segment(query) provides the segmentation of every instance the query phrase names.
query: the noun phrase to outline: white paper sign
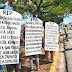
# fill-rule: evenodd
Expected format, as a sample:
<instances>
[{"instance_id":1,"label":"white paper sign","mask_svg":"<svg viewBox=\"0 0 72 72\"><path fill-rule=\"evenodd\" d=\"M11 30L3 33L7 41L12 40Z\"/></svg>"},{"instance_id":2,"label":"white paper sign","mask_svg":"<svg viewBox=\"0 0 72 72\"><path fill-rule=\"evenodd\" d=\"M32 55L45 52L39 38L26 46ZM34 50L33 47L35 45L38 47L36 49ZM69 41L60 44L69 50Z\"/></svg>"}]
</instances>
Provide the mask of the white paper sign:
<instances>
[{"instance_id":1,"label":"white paper sign","mask_svg":"<svg viewBox=\"0 0 72 72\"><path fill-rule=\"evenodd\" d=\"M28 19L25 25L26 25L25 28L25 54L26 56L38 54L41 54L42 52L41 47L42 49L42 28L43 24L41 20L37 18L32 18Z\"/></svg>"},{"instance_id":2,"label":"white paper sign","mask_svg":"<svg viewBox=\"0 0 72 72\"><path fill-rule=\"evenodd\" d=\"M19 63L19 54L20 40L20 36L21 22L21 15L18 13L14 11L8 10L6 10L0 9L0 65L7 64L15 64Z\"/></svg>"},{"instance_id":3,"label":"white paper sign","mask_svg":"<svg viewBox=\"0 0 72 72\"><path fill-rule=\"evenodd\" d=\"M57 24L53 22L46 22L45 25L45 50L48 51L58 51L59 49L58 40L59 42L59 28L58 24Z\"/></svg>"}]
</instances>

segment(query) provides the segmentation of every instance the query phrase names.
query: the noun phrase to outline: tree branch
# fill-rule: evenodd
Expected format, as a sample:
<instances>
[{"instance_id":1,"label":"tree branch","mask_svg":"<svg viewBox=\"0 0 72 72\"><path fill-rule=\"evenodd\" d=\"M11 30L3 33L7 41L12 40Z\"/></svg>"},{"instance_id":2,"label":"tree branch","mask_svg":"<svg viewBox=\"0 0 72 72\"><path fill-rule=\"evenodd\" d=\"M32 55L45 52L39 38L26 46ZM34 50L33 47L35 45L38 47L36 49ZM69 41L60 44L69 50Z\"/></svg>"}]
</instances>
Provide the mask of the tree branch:
<instances>
[{"instance_id":1,"label":"tree branch","mask_svg":"<svg viewBox=\"0 0 72 72\"><path fill-rule=\"evenodd\" d=\"M43 0L41 0L39 6L42 4Z\"/></svg>"},{"instance_id":2,"label":"tree branch","mask_svg":"<svg viewBox=\"0 0 72 72\"><path fill-rule=\"evenodd\" d=\"M33 14L33 9L32 11L30 4L29 6L29 10L28 11Z\"/></svg>"},{"instance_id":3,"label":"tree branch","mask_svg":"<svg viewBox=\"0 0 72 72\"><path fill-rule=\"evenodd\" d=\"M48 7L54 4L52 4L45 6L40 6L42 7L46 8L44 7Z\"/></svg>"},{"instance_id":4,"label":"tree branch","mask_svg":"<svg viewBox=\"0 0 72 72\"><path fill-rule=\"evenodd\" d=\"M55 9L55 6L51 8L46 12L41 12L44 13L49 13L49 11L53 9L54 7Z\"/></svg>"},{"instance_id":5,"label":"tree branch","mask_svg":"<svg viewBox=\"0 0 72 72\"><path fill-rule=\"evenodd\" d=\"M37 6L37 2L33 2L36 4Z\"/></svg>"}]
</instances>

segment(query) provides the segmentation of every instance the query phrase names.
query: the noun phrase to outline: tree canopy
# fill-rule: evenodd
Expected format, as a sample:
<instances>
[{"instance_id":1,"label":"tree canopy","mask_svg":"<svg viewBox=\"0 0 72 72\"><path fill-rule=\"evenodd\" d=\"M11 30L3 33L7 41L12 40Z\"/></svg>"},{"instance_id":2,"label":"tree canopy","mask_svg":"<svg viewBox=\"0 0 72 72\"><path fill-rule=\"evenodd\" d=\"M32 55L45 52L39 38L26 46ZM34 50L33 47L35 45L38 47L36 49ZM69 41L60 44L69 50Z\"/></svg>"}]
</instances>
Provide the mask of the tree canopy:
<instances>
[{"instance_id":1,"label":"tree canopy","mask_svg":"<svg viewBox=\"0 0 72 72\"><path fill-rule=\"evenodd\" d=\"M24 18L25 12L30 12L28 13L32 14L35 18L36 16L42 20L43 20L43 22L49 21L53 21L57 23L59 23L63 21L64 14L69 13L71 13L72 11L72 7L71 9L72 5L72 1L70 0L16 0L18 1L14 1L13 6L14 11L16 11L22 14Z\"/></svg>"}]
</instances>

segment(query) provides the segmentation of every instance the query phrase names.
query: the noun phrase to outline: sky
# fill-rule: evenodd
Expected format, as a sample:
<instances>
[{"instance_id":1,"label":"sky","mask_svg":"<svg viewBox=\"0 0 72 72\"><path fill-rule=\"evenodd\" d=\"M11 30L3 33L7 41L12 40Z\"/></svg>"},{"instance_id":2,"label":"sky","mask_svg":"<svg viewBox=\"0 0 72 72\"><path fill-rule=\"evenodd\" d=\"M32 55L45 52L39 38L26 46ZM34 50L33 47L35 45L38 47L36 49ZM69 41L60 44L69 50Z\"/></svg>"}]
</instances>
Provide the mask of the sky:
<instances>
[{"instance_id":1,"label":"sky","mask_svg":"<svg viewBox=\"0 0 72 72\"><path fill-rule=\"evenodd\" d=\"M72 16L71 16L64 18L63 21L64 24L68 24L68 23L72 22Z\"/></svg>"},{"instance_id":2,"label":"sky","mask_svg":"<svg viewBox=\"0 0 72 72\"><path fill-rule=\"evenodd\" d=\"M23 19L21 23L21 25L25 24L28 19L32 17L28 17L27 19Z\"/></svg>"}]
</instances>

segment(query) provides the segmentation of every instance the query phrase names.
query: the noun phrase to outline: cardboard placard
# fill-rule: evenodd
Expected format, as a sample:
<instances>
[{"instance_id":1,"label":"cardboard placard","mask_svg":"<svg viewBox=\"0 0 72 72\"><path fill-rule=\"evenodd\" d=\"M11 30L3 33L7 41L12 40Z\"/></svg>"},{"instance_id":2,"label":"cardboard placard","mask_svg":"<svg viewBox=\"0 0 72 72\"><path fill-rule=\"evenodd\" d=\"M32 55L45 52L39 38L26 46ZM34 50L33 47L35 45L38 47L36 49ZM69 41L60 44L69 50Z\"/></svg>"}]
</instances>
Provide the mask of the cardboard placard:
<instances>
[{"instance_id":1,"label":"cardboard placard","mask_svg":"<svg viewBox=\"0 0 72 72\"><path fill-rule=\"evenodd\" d=\"M58 40L59 42L59 28L58 24L57 24L53 22L46 22L45 25L45 50L48 51L58 51L59 49Z\"/></svg>"},{"instance_id":2,"label":"cardboard placard","mask_svg":"<svg viewBox=\"0 0 72 72\"><path fill-rule=\"evenodd\" d=\"M21 15L18 13L14 11L8 10L0 9L0 65L7 64L15 64L19 63L19 55L20 41L20 36L21 22L22 18L21 20Z\"/></svg>"},{"instance_id":3,"label":"cardboard placard","mask_svg":"<svg viewBox=\"0 0 72 72\"><path fill-rule=\"evenodd\" d=\"M42 49L42 28L43 24L41 20L37 18L32 18L28 19L25 25L26 25L25 28L25 54L26 56L38 54L41 54L42 52L41 47Z\"/></svg>"}]
</instances>

